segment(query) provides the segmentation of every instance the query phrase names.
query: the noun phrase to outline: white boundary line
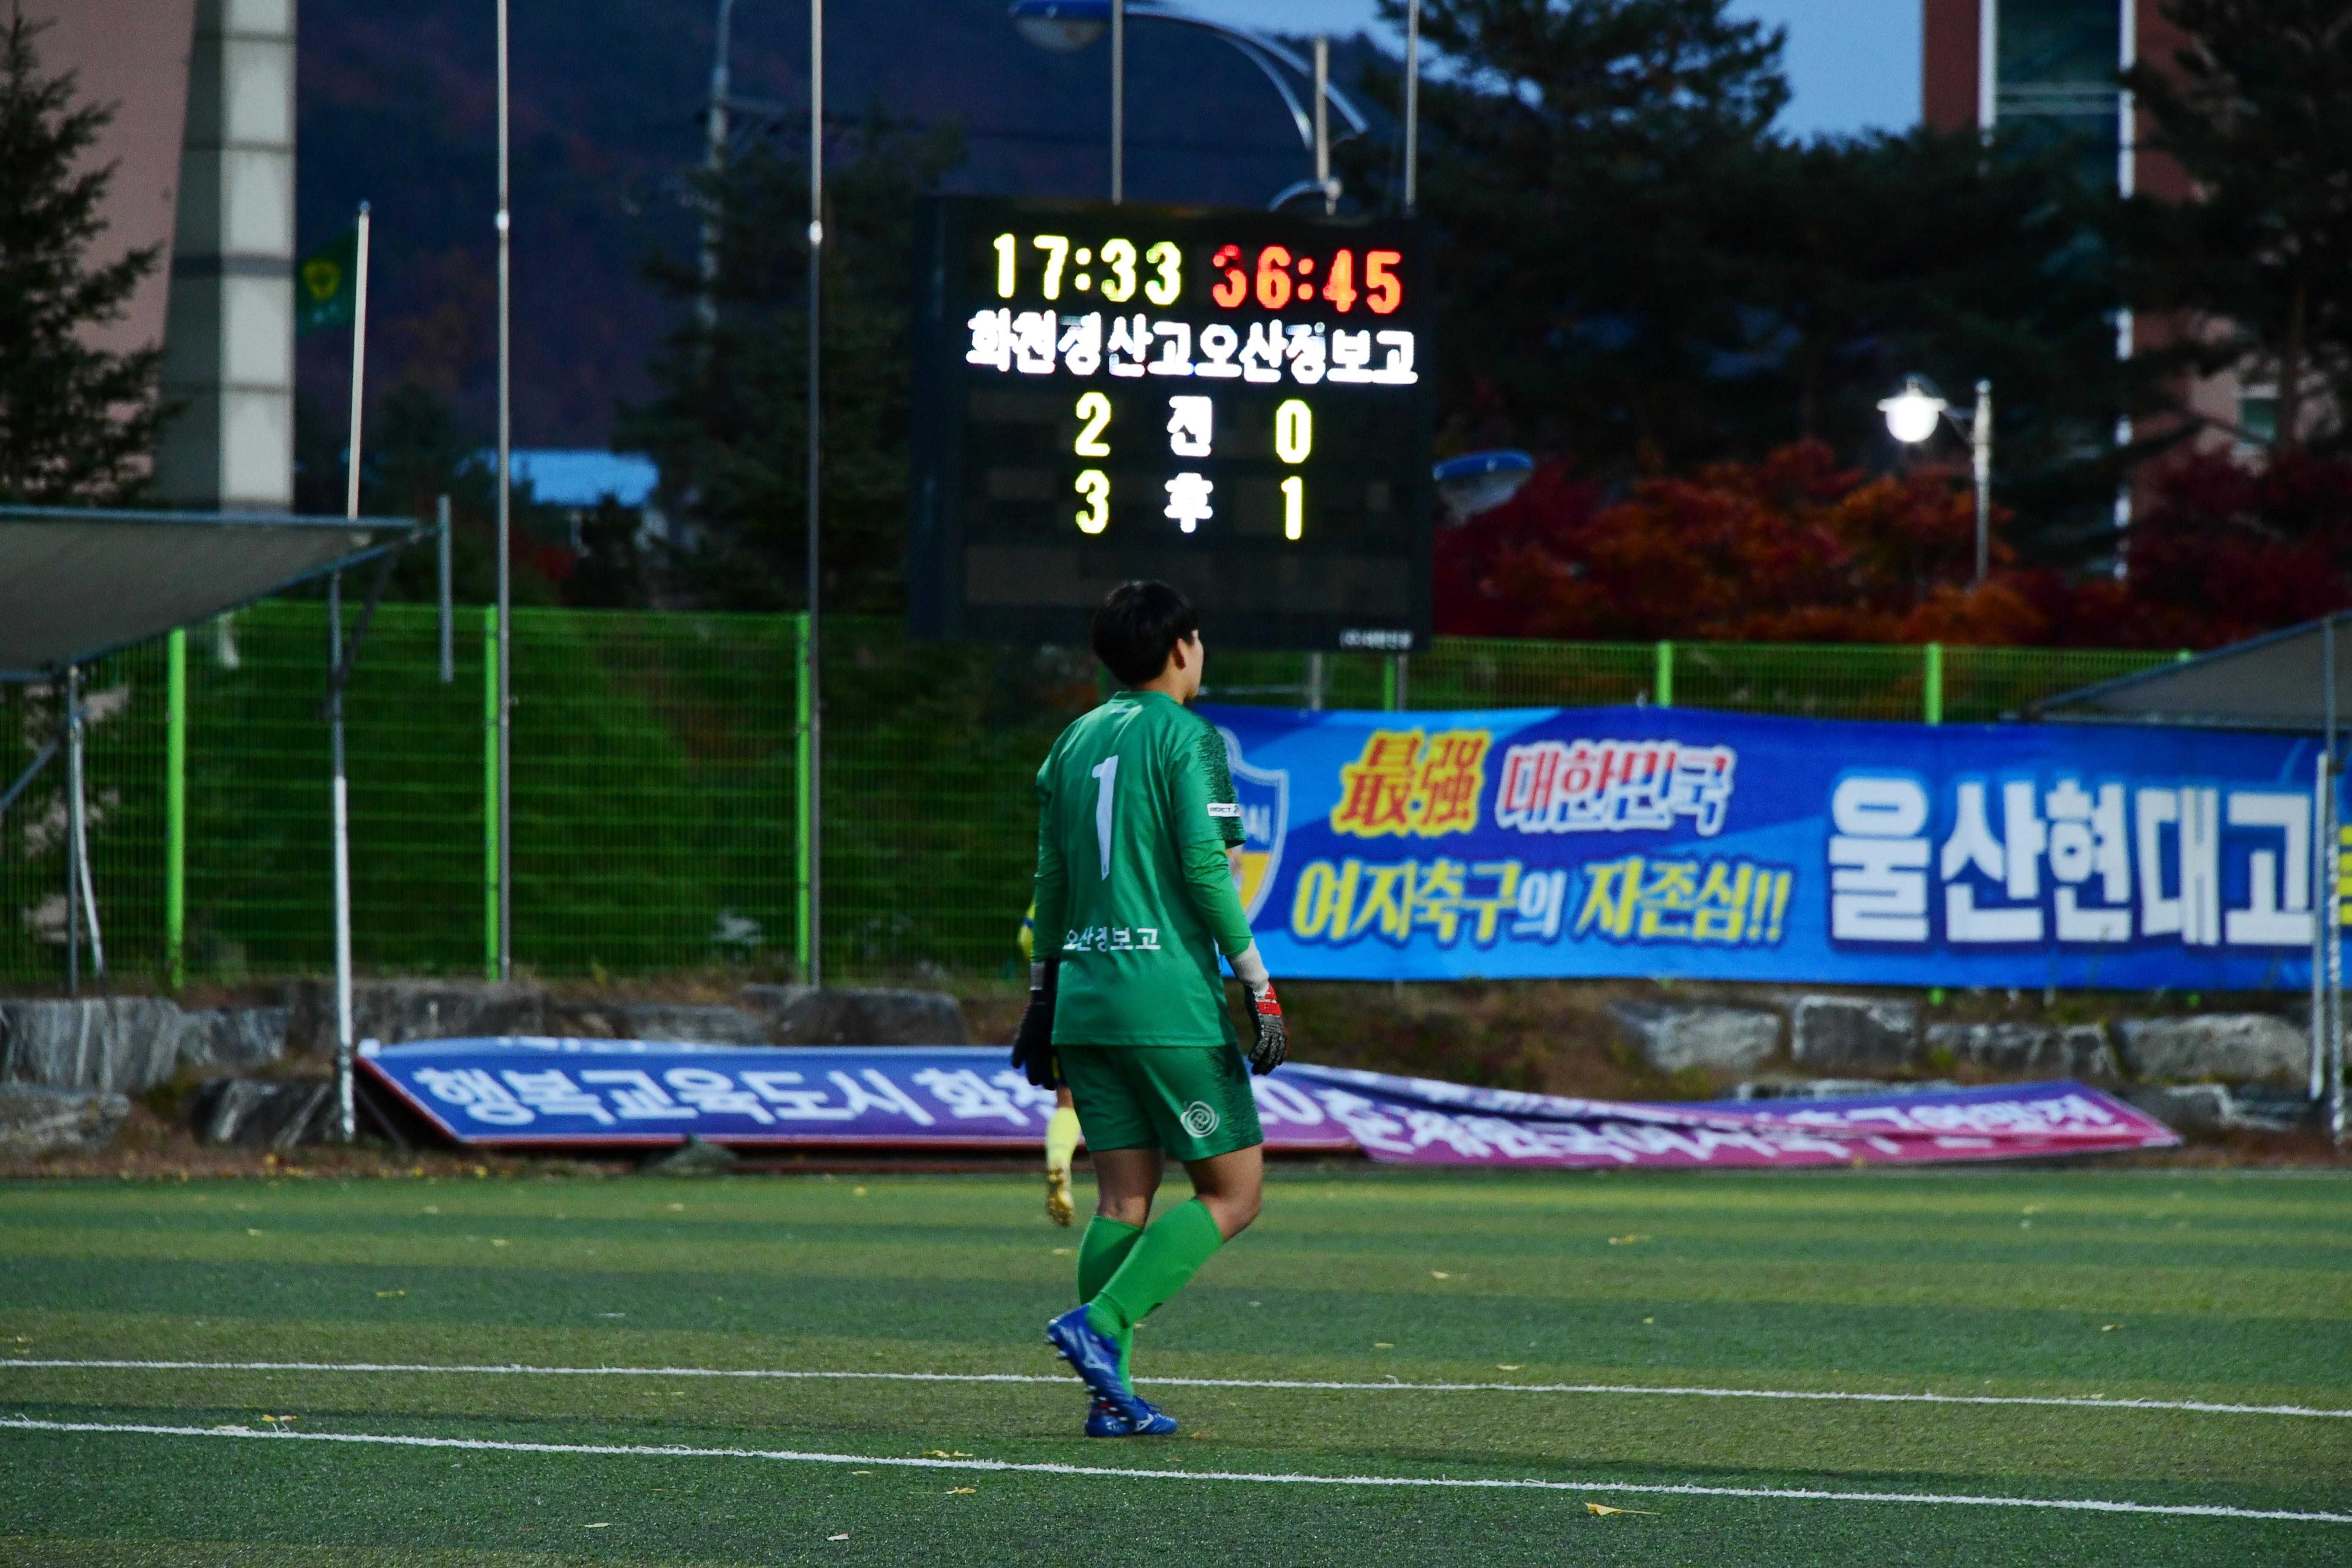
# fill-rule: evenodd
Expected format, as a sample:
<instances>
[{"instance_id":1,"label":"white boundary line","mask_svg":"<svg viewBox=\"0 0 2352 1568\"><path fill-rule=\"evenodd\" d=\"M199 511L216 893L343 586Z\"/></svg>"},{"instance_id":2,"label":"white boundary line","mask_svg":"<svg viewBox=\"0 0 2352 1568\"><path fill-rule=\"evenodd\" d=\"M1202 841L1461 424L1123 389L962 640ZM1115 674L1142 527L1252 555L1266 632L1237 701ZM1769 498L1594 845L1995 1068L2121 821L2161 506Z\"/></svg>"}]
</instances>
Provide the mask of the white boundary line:
<instances>
[{"instance_id":1,"label":"white boundary line","mask_svg":"<svg viewBox=\"0 0 2352 1568\"><path fill-rule=\"evenodd\" d=\"M1169 1387L1381 1392L1485 1392L1861 1403L2055 1407L2352 1419L2352 1409L2081 1396L2021 1396L1839 1391L1763 1390L1679 1385L1628 1385L1589 1384L1432 1383L1139 1377L1137 1383ZM469 1364L0 1358L0 1369L118 1370L317 1373L510 1376L698 1378L789 1381L880 1381L955 1384L1063 1384L1074 1381L1066 1375L634 1366L544 1366L518 1363Z\"/></svg>"},{"instance_id":2,"label":"white boundary line","mask_svg":"<svg viewBox=\"0 0 2352 1568\"><path fill-rule=\"evenodd\" d=\"M558 1455L747 1459L866 1467L1210 1482L1686 1496L2004 1508L2109 1513L2352 1524L2352 1513L2245 1509L2225 1505L2156 1504L2091 1499L2047 1499L1927 1493L1861 1492L1795 1488L1736 1488L1688 1485L1489 1479L1201 1471L961 1458L917 1458L790 1450L688 1447L681 1446L564 1444L383 1434L260 1431L238 1426L200 1427L125 1423L63 1422L0 1415L0 1430L246 1439Z\"/></svg>"}]
</instances>

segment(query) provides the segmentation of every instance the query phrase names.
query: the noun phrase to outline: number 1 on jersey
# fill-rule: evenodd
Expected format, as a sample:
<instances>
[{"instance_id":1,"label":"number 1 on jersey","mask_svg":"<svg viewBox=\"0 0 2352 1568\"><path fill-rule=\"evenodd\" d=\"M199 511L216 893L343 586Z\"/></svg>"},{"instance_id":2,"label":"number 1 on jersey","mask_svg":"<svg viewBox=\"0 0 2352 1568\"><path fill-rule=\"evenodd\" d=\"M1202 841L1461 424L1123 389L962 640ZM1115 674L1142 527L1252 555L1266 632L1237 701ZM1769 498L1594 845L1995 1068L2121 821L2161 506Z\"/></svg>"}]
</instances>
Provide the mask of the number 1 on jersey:
<instances>
[{"instance_id":1,"label":"number 1 on jersey","mask_svg":"<svg viewBox=\"0 0 2352 1568\"><path fill-rule=\"evenodd\" d=\"M1099 783L1096 818L1100 855L1100 875L1102 879L1108 879L1110 868L1115 784L1119 760L1115 753L1090 770L1091 775Z\"/></svg>"}]
</instances>

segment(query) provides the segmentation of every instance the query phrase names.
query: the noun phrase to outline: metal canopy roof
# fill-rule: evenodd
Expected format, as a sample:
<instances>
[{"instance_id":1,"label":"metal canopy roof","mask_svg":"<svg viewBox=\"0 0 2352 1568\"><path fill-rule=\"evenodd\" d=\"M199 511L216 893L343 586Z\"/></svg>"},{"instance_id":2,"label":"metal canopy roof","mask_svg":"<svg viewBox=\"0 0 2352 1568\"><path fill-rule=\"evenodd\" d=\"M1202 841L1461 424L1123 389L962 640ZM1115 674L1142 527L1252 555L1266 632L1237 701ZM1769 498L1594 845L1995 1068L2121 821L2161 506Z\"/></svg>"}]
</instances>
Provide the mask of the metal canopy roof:
<instances>
[{"instance_id":1,"label":"metal canopy roof","mask_svg":"<svg viewBox=\"0 0 2352 1568\"><path fill-rule=\"evenodd\" d=\"M2216 650L2191 659L2070 692L2032 705L2028 712L2036 719L2070 722L2138 723L2315 732L2343 721L2333 710L2336 692L2352 693L2352 642L2340 615ZM2332 656L2334 683L2326 679Z\"/></svg>"},{"instance_id":2,"label":"metal canopy roof","mask_svg":"<svg viewBox=\"0 0 2352 1568\"><path fill-rule=\"evenodd\" d=\"M0 506L0 679L27 679L80 663L250 603L311 577L368 559L409 542L423 529L406 519L321 519L290 515L118 510Z\"/></svg>"}]
</instances>

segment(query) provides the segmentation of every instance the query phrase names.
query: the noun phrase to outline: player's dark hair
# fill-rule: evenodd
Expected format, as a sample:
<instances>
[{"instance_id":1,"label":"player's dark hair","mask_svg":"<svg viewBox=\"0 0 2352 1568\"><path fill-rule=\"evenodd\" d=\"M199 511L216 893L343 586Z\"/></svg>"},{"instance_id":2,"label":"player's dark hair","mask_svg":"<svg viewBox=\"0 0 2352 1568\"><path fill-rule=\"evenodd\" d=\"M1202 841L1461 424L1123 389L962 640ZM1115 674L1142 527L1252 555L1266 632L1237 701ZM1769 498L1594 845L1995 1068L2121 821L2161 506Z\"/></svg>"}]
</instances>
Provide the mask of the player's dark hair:
<instances>
[{"instance_id":1,"label":"player's dark hair","mask_svg":"<svg viewBox=\"0 0 2352 1568\"><path fill-rule=\"evenodd\" d=\"M1112 590L1093 616L1090 645L1097 657L1121 682L1131 687L1153 679L1164 670L1173 647L1197 634L1201 624L1196 610L1181 593L1171 585L1156 581L1129 581Z\"/></svg>"}]
</instances>

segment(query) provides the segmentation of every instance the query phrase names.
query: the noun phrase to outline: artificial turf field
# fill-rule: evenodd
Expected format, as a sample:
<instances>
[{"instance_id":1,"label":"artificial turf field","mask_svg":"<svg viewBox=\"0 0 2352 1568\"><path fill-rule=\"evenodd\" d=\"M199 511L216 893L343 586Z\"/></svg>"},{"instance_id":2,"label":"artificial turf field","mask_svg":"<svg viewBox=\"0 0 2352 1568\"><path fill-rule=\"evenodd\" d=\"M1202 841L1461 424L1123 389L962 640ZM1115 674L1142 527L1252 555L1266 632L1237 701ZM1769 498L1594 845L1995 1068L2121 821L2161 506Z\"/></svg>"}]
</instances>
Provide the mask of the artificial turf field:
<instances>
[{"instance_id":1,"label":"artificial turf field","mask_svg":"<svg viewBox=\"0 0 2352 1568\"><path fill-rule=\"evenodd\" d=\"M1553 1563L2352 1563L2352 1421L2340 1415L2129 1407L2125 1399L2352 1412L2352 1182L2335 1176L2135 1171L1456 1176L1277 1170L1263 1217L1139 1334L1140 1386L1186 1423L1176 1439L1091 1443L1076 1435L1086 1401L1042 1342L1041 1323L1069 1299L1074 1235L1047 1226L1031 1179L929 1176L11 1184L0 1196L0 1562L51 1564ZM2086 1400L2086 1405L1772 1399L1664 1388ZM2215 1514L2013 1506L2021 1499L2240 1510ZM868 1374L786 1378L689 1375L686 1369ZM418 1370L499 1365L659 1373Z\"/></svg>"}]
</instances>

